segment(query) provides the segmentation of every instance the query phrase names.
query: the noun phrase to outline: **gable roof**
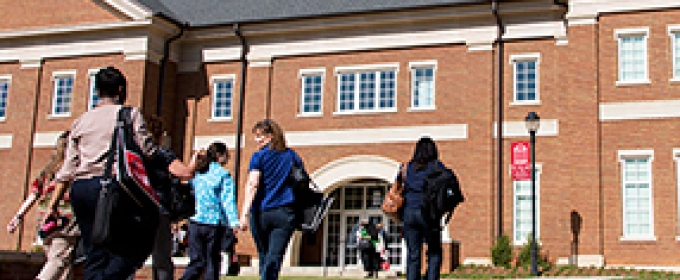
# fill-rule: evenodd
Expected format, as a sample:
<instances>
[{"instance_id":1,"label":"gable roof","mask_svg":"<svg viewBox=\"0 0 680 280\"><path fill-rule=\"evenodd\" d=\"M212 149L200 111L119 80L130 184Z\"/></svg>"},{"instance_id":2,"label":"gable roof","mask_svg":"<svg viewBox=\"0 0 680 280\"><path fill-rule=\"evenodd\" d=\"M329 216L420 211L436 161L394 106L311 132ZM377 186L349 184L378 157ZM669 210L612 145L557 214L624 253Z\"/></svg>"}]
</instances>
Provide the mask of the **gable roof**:
<instances>
[{"instance_id":1,"label":"gable roof","mask_svg":"<svg viewBox=\"0 0 680 280\"><path fill-rule=\"evenodd\" d=\"M492 2L488 0L195 0L191 1L183 0L136 0L152 10L154 14L161 14L179 22L186 22L193 26L207 26L223 24L254 22L261 22L275 20L318 17L323 16L408 9L443 6L450 6Z\"/></svg>"}]
</instances>

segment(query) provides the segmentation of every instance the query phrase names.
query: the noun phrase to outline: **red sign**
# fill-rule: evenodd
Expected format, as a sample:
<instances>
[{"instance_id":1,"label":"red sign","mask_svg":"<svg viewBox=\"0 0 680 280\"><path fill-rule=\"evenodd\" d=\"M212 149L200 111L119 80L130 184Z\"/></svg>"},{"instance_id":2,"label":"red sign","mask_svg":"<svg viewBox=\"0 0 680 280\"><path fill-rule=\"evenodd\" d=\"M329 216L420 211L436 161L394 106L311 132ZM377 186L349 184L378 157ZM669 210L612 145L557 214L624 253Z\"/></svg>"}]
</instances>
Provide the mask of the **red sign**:
<instances>
[{"instance_id":1,"label":"red sign","mask_svg":"<svg viewBox=\"0 0 680 280\"><path fill-rule=\"evenodd\" d=\"M530 146L529 142L525 141L519 141L511 144L511 173L512 179L517 181L526 180L531 180L531 175Z\"/></svg>"}]
</instances>

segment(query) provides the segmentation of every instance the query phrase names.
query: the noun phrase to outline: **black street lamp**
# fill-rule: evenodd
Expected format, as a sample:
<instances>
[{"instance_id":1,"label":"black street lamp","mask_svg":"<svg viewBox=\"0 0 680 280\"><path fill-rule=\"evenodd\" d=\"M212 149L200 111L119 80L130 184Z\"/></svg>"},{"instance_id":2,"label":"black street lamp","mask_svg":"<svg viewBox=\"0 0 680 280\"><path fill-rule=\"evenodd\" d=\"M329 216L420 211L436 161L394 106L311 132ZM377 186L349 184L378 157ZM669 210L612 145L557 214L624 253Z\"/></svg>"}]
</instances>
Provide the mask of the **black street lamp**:
<instances>
[{"instance_id":1,"label":"black street lamp","mask_svg":"<svg viewBox=\"0 0 680 280\"><path fill-rule=\"evenodd\" d=\"M532 217L531 248L531 274L534 276L538 276L537 263L537 252L536 229L536 184L535 161L535 137L540 125L540 117L534 112L529 112L525 119L525 125L529 132L530 136L531 162L531 186L532 208L531 206Z\"/></svg>"}]
</instances>

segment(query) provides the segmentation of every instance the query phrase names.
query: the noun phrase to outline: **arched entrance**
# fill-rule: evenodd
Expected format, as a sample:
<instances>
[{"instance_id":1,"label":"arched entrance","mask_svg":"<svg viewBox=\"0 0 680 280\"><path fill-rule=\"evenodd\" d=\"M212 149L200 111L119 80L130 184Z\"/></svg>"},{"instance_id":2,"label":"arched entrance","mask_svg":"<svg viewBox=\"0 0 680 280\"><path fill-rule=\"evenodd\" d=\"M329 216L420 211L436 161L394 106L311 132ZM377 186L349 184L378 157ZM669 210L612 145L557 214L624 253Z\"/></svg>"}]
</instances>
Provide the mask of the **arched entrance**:
<instances>
[{"instance_id":1,"label":"arched entrance","mask_svg":"<svg viewBox=\"0 0 680 280\"><path fill-rule=\"evenodd\" d=\"M401 239L401 229L399 225L393 224L384 216L380 208L384 195L396 175L399 166L399 162L383 157L378 156L361 155L339 159L324 166L315 171L312 176L316 183L328 194L334 196L336 200L321 229L314 235L303 235L297 232L291 241L285 263L289 266L323 266L323 256L327 256L326 265L331 267L356 268L359 263L356 247L350 239L354 226L363 218L367 218L377 223L382 223L389 234L387 240L391 263L396 269L402 262L404 249Z\"/></svg>"}]
</instances>

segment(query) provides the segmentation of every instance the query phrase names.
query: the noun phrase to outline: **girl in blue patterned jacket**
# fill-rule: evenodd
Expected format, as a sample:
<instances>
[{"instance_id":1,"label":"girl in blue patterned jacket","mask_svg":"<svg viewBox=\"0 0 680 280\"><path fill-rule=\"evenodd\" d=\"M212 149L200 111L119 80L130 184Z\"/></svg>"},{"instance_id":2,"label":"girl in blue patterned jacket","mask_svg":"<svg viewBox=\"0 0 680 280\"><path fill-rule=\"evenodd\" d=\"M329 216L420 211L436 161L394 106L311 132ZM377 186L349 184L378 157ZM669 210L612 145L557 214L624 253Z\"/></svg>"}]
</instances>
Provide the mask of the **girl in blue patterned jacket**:
<instances>
[{"instance_id":1,"label":"girl in blue patterned jacket","mask_svg":"<svg viewBox=\"0 0 680 280\"><path fill-rule=\"evenodd\" d=\"M238 216L236 207L235 188L233 180L228 171L222 167L228 160L228 151L226 145L220 142L213 142L205 152L201 152L197 157L196 174L190 183L194 189L196 200L196 214L189 219L189 252L190 262L181 279L186 280L200 279L204 271L203 280L219 280L221 243L227 225L236 231L238 224Z\"/></svg>"}]
</instances>

